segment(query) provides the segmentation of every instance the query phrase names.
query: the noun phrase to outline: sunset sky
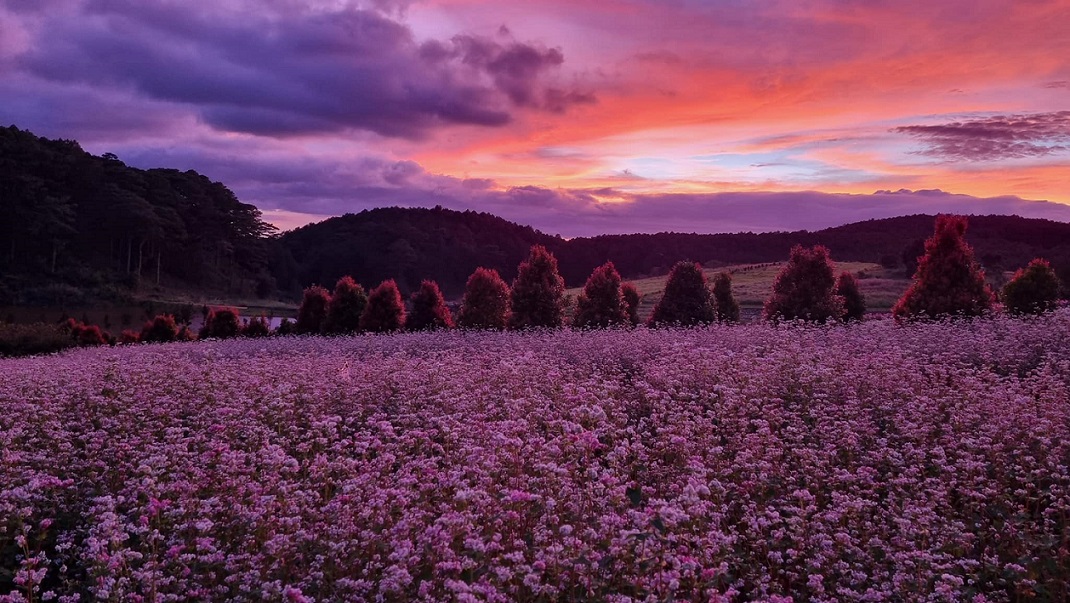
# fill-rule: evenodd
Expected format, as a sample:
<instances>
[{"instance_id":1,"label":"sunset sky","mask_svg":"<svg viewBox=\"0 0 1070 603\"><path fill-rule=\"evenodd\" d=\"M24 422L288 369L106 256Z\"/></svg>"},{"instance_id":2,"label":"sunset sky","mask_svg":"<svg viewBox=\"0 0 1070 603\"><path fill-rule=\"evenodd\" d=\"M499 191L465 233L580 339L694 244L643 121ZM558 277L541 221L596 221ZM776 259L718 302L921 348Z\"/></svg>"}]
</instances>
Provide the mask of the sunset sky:
<instances>
[{"instance_id":1,"label":"sunset sky","mask_svg":"<svg viewBox=\"0 0 1070 603\"><path fill-rule=\"evenodd\" d=\"M123 0L0 0L0 125L14 125L51 138L74 138L91 153L113 152L131 166L194 169L226 184L282 228L381 205L435 206L486 211L563 236L660 231L708 232L813 229L864 219L914 213L1011 213L1070 221L1070 0L571 0L365 0L214 0L210 2Z\"/></svg>"}]
</instances>

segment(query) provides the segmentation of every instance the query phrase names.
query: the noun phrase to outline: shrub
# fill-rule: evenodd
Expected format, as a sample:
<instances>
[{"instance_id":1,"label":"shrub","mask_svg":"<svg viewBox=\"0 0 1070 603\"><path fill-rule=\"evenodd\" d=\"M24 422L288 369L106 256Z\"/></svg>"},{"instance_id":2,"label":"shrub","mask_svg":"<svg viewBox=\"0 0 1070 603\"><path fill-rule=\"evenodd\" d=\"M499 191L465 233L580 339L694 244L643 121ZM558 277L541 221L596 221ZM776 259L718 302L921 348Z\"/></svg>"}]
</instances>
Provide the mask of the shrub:
<instances>
[{"instance_id":1,"label":"shrub","mask_svg":"<svg viewBox=\"0 0 1070 603\"><path fill-rule=\"evenodd\" d=\"M241 336L254 338L259 337L267 337L271 332L268 320L264 315L250 318L243 326L241 330Z\"/></svg>"},{"instance_id":2,"label":"shrub","mask_svg":"<svg viewBox=\"0 0 1070 603\"><path fill-rule=\"evenodd\" d=\"M772 294L765 304L764 315L768 320L803 320L821 323L831 320L839 320L844 313L843 301L835 292L836 277L828 249L820 244L809 249L797 244L791 251L788 262L780 272L774 284Z\"/></svg>"},{"instance_id":3,"label":"shrub","mask_svg":"<svg viewBox=\"0 0 1070 603\"><path fill-rule=\"evenodd\" d=\"M96 346L107 345L109 342L107 338L97 325L87 325L81 324L75 334L76 343L80 346Z\"/></svg>"},{"instance_id":4,"label":"shrub","mask_svg":"<svg viewBox=\"0 0 1070 603\"><path fill-rule=\"evenodd\" d=\"M457 321L458 327L476 329L495 329L500 330L507 327L510 308L510 293L508 285L503 281L496 270L481 267L476 269L468 279Z\"/></svg>"},{"instance_id":5,"label":"shrub","mask_svg":"<svg viewBox=\"0 0 1070 603\"><path fill-rule=\"evenodd\" d=\"M349 276L345 276L338 280L327 305L326 316L322 328L322 332L330 334L344 334L357 332L360 327L360 320L368 301L367 295L362 286Z\"/></svg>"},{"instance_id":6,"label":"shrub","mask_svg":"<svg viewBox=\"0 0 1070 603\"><path fill-rule=\"evenodd\" d=\"M1027 267L1018 269L1014 276L1003 288L1001 296L1004 304L1008 311L1014 314L1039 314L1054 309L1058 303L1061 287L1061 282L1049 262L1045 259L1037 258L1029 263Z\"/></svg>"},{"instance_id":7,"label":"shrub","mask_svg":"<svg viewBox=\"0 0 1070 603\"><path fill-rule=\"evenodd\" d=\"M859 321L863 320L866 310L866 304L864 296L861 292L857 280L854 275L844 270L837 279L835 290L835 294L839 296L843 299L844 312L842 317L844 321Z\"/></svg>"},{"instance_id":8,"label":"shrub","mask_svg":"<svg viewBox=\"0 0 1070 603\"><path fill-rule=\"evenodd\" d=\"M713 298L707 284L706 277L699 263L682 261L674 265L668 277L663 295L654 309L649 322L651 326L674 324L684 326L713 323L716 317Z\"/></svg>"},{"instance_id":9,"label":"shrub","mask_svg":"<svg viewBox=\"0 0 1070 603\"><path fill-rule=\"evenodd\" d=\"M893 308L893 315L897 318L935 318L946 315L967 316L977 316L991 310L994 300L994 295L984 279L984 273L975 262L972 248L966 242L964 236L967 226L967 219L963 216L942 215L937 217L934 235L924 242L925 253L919 260L912 284Z\"/></svg>"},{"instance_id":10,"label":"shrub","mask_svg":"<svg viewBox=\"0 0 1070 603\"><path fill-rule=\"evenodd\" d=\"M171 342L175 341L179 330L173 315L165 314L159 314L151 321L146 322L141 331L139 339L142 342Z\"/></svg>"},{"instance_id":11,"label":"shrub","mask_svg":"<svg viewBox=\"0 0 1070 603\"><path fill-rule=\"evenodd\" d=\"M225 307L223 308L214 308L209 311L205 324L200 333L200 338L207 338L226 339L236 337L241 333L241 323L238 309Z\"/></svg>"},{"instance_id":12,"label":"shrub","mask_svg":"<svg viewBox=\"0 0 1070 603\"><path fill-rule=\"evenodd\" d=\"M296 323L288 318L283 318L274 332L275 335L282 336L292 335L297 334Z\"/></svg>"},{"instance_id":13,"label":"shrub","mask_svg":"<svg viewBox=\"0 0 1070 603\"><path fill-rule=\"evenodd\" d=\"M512 285L510 292L510 308L509 327L515 329L540 328L557 328L563 324L565 287L564 282L558 271L558 264L556 259L544 246L536 245L531 248L529 257L518 266L518 274Z\"/></svg>"},{"instance_id":14,"label":"shrub","mask_svg":"<svg viewBox=\"0 0 1070 603\"><path fill-rule=\"evenodd\" d=\"M626 282L621 284L621 292L625 305L625 309L629 323L633 326L637 326L640 322L638 311L642 296L631 282Z\"/></svg>"},{"instance_id":15,"label":"shrub","mask_svg":"<svg viewBox=\"0 0 1070 603\"><path fill-rule=\"evenodd\" d=\"M298 313L296 324L296 332L302 334L316 334L321 332L326 318L330 300L330 294L325 288L315 285L304 289L303 298Z\"/></svg>"},{"instance_id":16,"label":"shrub","mask_svg":"<svg viewBox=\"0 0 1070 603\"><path fill-rule=\"evenodd\" d=\"M405 310L401 294L394 280L390 279L381 283L369 294L367 303L360 319L360 330L376 333L385 333L400 330L404 324L405 318Z\"/></svg>"},{"instance_id":17,"label":"shrub","mask_svg":"<svg viewBox=\"0 0 1070 603\"><path fill-rule=\"evenodd\" d=\"M595 327L602 328L629 323L629 316L626 302L621 289L621 277L611 260L607 262L593 271L586 282L583 291L578 297L576 312L572 323L577 327Z\"/></svg>"},{"instance_id":18,"label":"shrub","mask_svg":"<svg viewBox=\"0 0 1070 603\"><path fill-rule=\"evenodd\" d=\"M193 332L189 325L183 324L179 329L176 335L175 341L182 342L196 341L197 335Z\"/></svg>"},{"instance_id":19,"label":"shrub","mask_svg":"<svg viewBox=\"0 0 1070 603\"><path fill-rule=\"evenodd\" d=\"M127 329L122 331L118 339L118 343L123 344L136 344L140 342L140 335L138 332ZM188 331L185 326L182 328Z\"/></svg>"},{"instance_id":20,"label":"shrub","mask_svg":"<svg viewBox=\"0 0 1070 603\"><path fill-rule=\"evenodd\" d=\"M0 356L20 356L52 353L75 346L76 342L70 331L62 325L39 323L25 325L21 324L0 323Z\"/></svg>"},{"instance_id":21,"label":"shrub","mask_svg":"<svg viewBox=\"0 0 1070 603\"><path fill-rule=\"evenodd\" d=\"M406 329L414 331L453 328L454 324L450 311L436 282L431 280L423 280L419 289L410 296L412 310L406 319Z\"/></svg>"},{"instance_id":22,"label":"shrub","mask_svg":"<svg viewBox=\"0 0 1070 603\"><path fill-rule=\"evenodd\" d=\"M713 294L715 305L716 319L721 322L738 322L740 319L740 308L738 303L734 297L731 288L731 275L727 272L722 271L715 277L713 285Z\"/></svg>"}]
</instances>

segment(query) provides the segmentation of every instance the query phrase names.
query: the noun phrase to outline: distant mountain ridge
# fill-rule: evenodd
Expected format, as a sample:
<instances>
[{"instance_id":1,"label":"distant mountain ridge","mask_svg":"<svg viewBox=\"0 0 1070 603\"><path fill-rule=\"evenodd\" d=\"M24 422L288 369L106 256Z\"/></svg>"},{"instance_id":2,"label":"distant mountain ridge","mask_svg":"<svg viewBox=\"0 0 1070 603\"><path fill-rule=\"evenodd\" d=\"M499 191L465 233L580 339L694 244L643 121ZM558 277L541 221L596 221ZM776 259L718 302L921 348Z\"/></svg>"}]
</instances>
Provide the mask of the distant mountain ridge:
<instances>
[{"instance_id":1,"label":"distant mountain ridge","mask_svg":"<svg viewBox=\"0 0 1070 603\"><path fill-rule=\"evenodd\" d=\"M580 286L595 267L610 259L627 279L663 274L678 260L694 260L710 266L785 260L792 245L827 245L835 260L904 265L932 232L935 215L917 215L870 220L817 231L720 234L692 234L672 233L617 235L564 239L484 213L437 208L377 208L330 219L283 234L278 238L286 262L272 270L281 285L294 289L313 283L328 285L347 273L369 287L386 278L395 278L404 292L414 290L424 278L436 280L448 296L459 297L469 274L480 266L497 269L508 281L532 244L543 244L557 256L561 273L569 286ZM1013 216L972 216L967 234L979 261L992 273L1016 269L1038 256L1051 260L1065 280L1070 281L1070 223Z\"/></svg>"}]
</instances>

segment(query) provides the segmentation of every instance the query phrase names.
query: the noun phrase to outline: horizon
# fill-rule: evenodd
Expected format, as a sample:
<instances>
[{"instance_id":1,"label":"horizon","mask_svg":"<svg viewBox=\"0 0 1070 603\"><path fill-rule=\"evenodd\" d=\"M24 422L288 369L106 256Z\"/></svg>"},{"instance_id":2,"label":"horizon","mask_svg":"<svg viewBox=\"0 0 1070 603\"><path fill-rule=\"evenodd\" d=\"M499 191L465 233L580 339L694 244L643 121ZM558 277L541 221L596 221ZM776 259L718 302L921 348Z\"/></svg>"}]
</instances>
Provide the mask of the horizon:
<instances>
[{"instance_id":1,"label":"horizon","mask_svg":"<svg viewBox=\"0 0 1070 603\"><path fill-rule=\"evenodd\" d=\"M435 207L486 212L566 238L647 232L727 233L814 230L866 220L922 213L1002 214L1070 222L1070 38L1060 24L1070 21L1070 0L947 2L852 3L823 0L802 7L784 0L757 3L631 0L584 3L458 0L319 2L230 0L194 9L169 0L145 4L124 0L3 0L0 14L0 121L51 138L75 139L92 154L113 153L131 167L192 169L223 183L282 230L376 207Z\"/></svg>"}]
</instances>

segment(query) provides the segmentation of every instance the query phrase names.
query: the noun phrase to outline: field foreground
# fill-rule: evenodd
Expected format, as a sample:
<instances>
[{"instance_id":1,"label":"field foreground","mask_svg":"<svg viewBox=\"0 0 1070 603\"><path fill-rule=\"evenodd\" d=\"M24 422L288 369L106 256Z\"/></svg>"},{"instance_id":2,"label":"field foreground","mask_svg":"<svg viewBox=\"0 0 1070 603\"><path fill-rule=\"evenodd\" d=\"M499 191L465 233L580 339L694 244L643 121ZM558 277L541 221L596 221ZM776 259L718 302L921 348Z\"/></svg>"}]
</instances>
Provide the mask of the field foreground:
<instances>
[{"instance_id":1,"label":"field foreground","mask_svg":"<svg viewBox=\"0 0 1070 603\"><path fill-rule=\"evenodd\" d=\"M992 601L1067 600L1070 565L1070 310L1034 320L990 319L964 323L898 327L889 320L831 328L742 326L687 330L409 335L331 339L289 338L84 350L53 357L0 362L0 600L238 601L437 600Z\"/></svg>"}]
</instances>

